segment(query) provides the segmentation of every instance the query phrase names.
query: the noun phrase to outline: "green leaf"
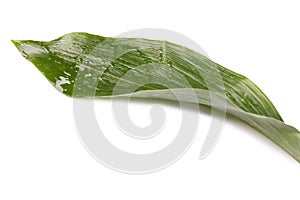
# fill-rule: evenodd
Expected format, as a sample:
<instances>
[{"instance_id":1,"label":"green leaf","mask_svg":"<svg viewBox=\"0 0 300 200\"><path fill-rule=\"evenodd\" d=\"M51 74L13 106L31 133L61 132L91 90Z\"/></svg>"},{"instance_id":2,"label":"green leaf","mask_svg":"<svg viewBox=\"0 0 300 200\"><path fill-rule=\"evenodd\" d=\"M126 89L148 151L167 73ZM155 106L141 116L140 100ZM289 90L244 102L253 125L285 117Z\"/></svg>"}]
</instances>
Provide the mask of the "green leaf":
<instances>
[{"instance_id":1,"label":"green leaf","mask_svg":"<svg viewBox=\"0 0 300 200\"><path fill-rule=\"evenodd\" d=\"M298 130L284 123L280 115L272 103L262 91L252 82L248 78L223 67L204 56L188 48L165 41L160 41L137 38L112 38L93 35L86 33L71 33L49 42L33 41L29 40L19 41L12 41L25 58L32 62L59 91L70 97L81 98L131 96L138 98L149 98L177 100L210 106L225 112L224 105L226 106L226 112L250 125L279 146L298 161L300 161L300 134Z\"/></svg>"}]
</instances>

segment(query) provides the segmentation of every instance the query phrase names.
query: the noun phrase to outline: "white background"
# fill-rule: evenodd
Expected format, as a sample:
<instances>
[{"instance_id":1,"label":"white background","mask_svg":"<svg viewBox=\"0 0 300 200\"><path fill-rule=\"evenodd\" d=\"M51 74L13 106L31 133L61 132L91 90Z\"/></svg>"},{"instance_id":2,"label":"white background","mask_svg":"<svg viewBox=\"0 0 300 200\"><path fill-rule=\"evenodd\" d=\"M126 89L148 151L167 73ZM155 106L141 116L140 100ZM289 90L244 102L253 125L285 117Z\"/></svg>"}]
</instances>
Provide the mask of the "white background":
<instances>
[{"instance_id":1,"label":"white background","mask_svg":"<svg viewBox=\"0 0 300 200\"><path fill-rule=\"evenodd\" d=\"M197 160L210 118L209 113L201 112L198 136L190 150L176 163L163 171L146 175L129 175L116 172L101 165L89 155L81 143L73 123L72 99L58 93L32 64L25 60L10 42L11 39L51 40L69 32L81 31L108 36L113 36L126 31L139 28L165 28L181 33L192 39L202 46L213 60L252 79L272 100L287 123L300 128L299 114L300 110L299 100L300 34L300 6L297 1L235 1L231 0L187 1L89 1L36 1L32 0L22 1L11 0L0 2L0 41L1 71L0 86L1 92L0 121L0 199L108 199L230 199L299 199L300 165L285 153L251 128L236 120L228 118L223 129L222 136L213 152L205 160ZM113 132L117 130L111 116L110 102L106 100L99 100L96 112L100 123L107 119L104 123ZM131 106L135 114L131 115L138 125L147 125L149 106L137 104ZM165 111L169 113L166 126L176 124L178 120L176 113L180 113L175 107L165 106Z\"/></svg>"}]
</instances>

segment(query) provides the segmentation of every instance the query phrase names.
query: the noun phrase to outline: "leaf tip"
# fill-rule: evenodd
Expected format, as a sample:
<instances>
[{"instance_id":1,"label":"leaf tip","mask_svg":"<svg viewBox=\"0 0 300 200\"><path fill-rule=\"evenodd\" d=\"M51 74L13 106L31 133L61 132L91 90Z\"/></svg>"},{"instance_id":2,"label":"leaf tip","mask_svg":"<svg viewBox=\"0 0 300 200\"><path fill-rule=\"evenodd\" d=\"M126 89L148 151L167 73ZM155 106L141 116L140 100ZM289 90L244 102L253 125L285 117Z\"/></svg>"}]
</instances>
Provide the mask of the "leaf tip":
<instances>
[{"instance_id":1,"label":"leaf tip","mask_svg":"<svg viewBox=\"0 0 300 200\"><path fill-rule=\"evenodd\" d=\"M22 55L24 57L25 57L27 60L28 56L23 49L22 46L24 43L24 41L20 40L11 40L11 41Z\"/></svg>"},{"instance_id":2,"label":"leaf tip","mask_svg":"<svg viewBox=\"0 0 300 200\"><path fill-rule=\"evenodd\" d=\"M33 41L29 40L11 40L11 42L15 45L18 50L22 55L24 57L27 59L44 56L48 53L48 51L44 46L42 42Z\"/></svg>"},{"instance_id":3,"label":"leaf tip","mask_svg":"<svg viewBox=\"0 0 300 200\"><path fill-rule=\"evenodd\" d=\"M11 41L15 46L19 51L20 45L23 43L19 40L11 40Z\"/></svg>"}]
</instances>

